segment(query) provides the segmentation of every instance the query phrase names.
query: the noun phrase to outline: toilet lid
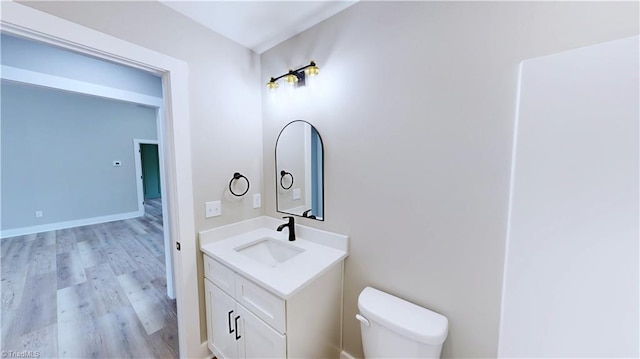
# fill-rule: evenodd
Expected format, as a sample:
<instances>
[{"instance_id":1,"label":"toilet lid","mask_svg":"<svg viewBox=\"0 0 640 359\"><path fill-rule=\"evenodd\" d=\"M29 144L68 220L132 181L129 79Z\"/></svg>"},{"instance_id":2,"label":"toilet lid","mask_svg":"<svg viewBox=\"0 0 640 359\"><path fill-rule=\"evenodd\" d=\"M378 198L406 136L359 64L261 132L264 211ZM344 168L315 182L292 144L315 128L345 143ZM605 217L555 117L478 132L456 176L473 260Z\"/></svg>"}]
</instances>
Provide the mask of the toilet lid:
<instances>
[{"instance_id":1,"label":"toilet lid","mask_svg":"<svg viewBox=\"0 0 640 359\"><path fill-rule=\"evenodd\" d=\"M358 301L358 307L361 314L369 320L377 323L409 338L427 344L434 345L438 345L443 343L447 336L448 328L448 321L446 317L442 315L371 287L367 287L360 293Z\"/></svg>"}]
</instances>

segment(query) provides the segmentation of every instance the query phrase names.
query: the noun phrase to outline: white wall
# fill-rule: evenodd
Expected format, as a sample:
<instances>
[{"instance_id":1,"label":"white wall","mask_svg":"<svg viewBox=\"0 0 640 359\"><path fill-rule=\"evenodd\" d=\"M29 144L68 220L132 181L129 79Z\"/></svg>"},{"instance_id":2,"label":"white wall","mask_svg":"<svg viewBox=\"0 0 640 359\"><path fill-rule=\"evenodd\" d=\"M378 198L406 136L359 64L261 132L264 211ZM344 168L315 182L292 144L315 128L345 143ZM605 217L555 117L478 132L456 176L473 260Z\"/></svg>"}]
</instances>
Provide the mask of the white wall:
<instances>
[{"instance_id":1,"label":"white wall","mask_svg":"<svg viewBox=\"0 0 640 359\"><path fill-rule=\"evenodd\" d=\"M189 65L190 126L191 130L195 223L197 232L203 230L264 214L262 208L252 209L252 194L262 192L262 127L260 113L260 92L262 88L259 69L259 55L209 30L158 2L115 1L101 2L82 1L28 2L21 3L184 61ZM251 182L251 190L240 200L227 193L228 183L235 171L243 173ZM204 218L204 201L222 199L222 216L208 219ZM192 274L199 279L200 293L204 293L202 285L203 276L201 255L198 251L192 254L199 260L198 272ZM206 340L204 309L204 297L201 303L201 340ZM197 242L197 234L193 233L193 240Z\"/></svg>"},{"instance_id":2,"label":"white wall","mask_svg":"<svg viewBox=\"0 0 640 359\"><path fill-rule=\"evenodd\" d=\"M3 80L1 88L1 117L2 209L2 225L3 237L7 233L35 233L42 226L109 216L128 214L138 211L133 142L133 138L156 139L156 109L100 98L31 86L11 83ZM113 160L121 161L121 167L113 167ZM36 218L35 211L43 211L43 217Z\"/></svg>"},{"instance_id":3,"label":"white wall","mask_svg":"<svg viewBox=\"0 0 640 359\"><path fill-rule=\"evenodd\" d=\"M0 38L1 49L0 53L2 65L15 67L22 69L105 86L162 98L162 82L160 77L137 69L76 53L71 51L13 36L2 34Z\"/></svg>"},{"instance_id":4,"label":"white wall","mask_svg":"<svg viewBox=\"0 0 640 359\"><path fill-rule=\"evenodd\" d=\"M262 54L262 82L314 58L321 69L314 88L270 98L263 83L263 105L265 212L276 217L273 146L280 129L292 119L307 119L318 129L325 147L325 222L297 219L300 223L350 235L350 254L346 262L344 309L344 349L357 356L362 356L359 323L355 320L357 295L368 284L447 315L451 328L442 354L446 357L497 357L513 127L519 63L524 59L638 34L638 3L552 2L362 2Z\"/></svg>"},{"instance_id":5,"label":"white wall","mask_svg":"<svg viewBox=\"0 0 640 359\"><path fill-rule=\"evenodd\" d=\"M501 357L638 357L640 332L638 327L640 278L638 272L640 227L639 214L640 152L638 43L638 36L524 61L520 77L520 93L508 244L499 353Z\"/></svg>"}]
</instances>

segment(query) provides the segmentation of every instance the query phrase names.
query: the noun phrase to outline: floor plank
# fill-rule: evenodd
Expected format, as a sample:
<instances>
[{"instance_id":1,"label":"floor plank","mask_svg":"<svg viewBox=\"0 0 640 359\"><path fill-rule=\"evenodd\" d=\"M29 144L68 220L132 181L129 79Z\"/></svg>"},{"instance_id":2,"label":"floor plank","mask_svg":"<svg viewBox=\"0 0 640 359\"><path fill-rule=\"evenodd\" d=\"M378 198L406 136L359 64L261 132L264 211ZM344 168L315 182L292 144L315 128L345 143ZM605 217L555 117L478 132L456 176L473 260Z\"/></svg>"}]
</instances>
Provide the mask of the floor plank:
<instances>
[{"instance_id":1,"label":"floor plank","mask_svg":"<svg viewBox=\"0 0 640 359\"><path fill-rule=\"evenodd\" d=\"M117 245L110 246L101 250L102 255L106 258L113 271L116 275L120 275L132 272L137 269L137 264L121 246L120 244L115 244ZM122 239L126 241L128 239Z\"/></svg>"},{"instance_id":2,"label":"floor plank","mask_svg":"<svg viewBox=\"0 0 640 359\"><path fill-rule=\"evenodd\" d=\"M11 238L12 240L2 242L2 248L5 255L2 259L0 269L2 274L0 292L1 290L1 303L0 307L3 311L9 309L17 309L20 305L25 283L30 267L29 257L33 244L33 240L27 241L25 236Z\"/></svg>"},{"instance_id":3,"label":"floor plank","mask_svg":"<svg viewBox=\"0 0 640 359\"><path fill-rule=\"evenodd\" d=\"M156 356L141 324L138 320L133 308L129 307L125 307L121 309L105 315L98 320L98 324L102 333L104 333L104 341L110 357L117 358L132 358L136 357L151 358Z\"/></svg>"},{"instance_id":4,"label":"floor plank","mask_svg":"<svg viewBox=\"0 0 640 359\"><path fill-rule=\"evenodd\" d=\"M82 283L86 281L86 275L84 265L79 253L76 248L74 251L62 253L57 255L57 269L58 289L61 289L70 286Z\"/></svg>"},{"instance_id":5,"label":"floor plank","mask_svg":"<svg viewBox=\"0 0 640 359\"><path fill-rule=\"evenodd\" d=\"M177 332L177 318L174 304L174 310L165 312L164 321L165 326L160 330L150 335L149 337L152 344L152 347L158 358L175 358L179 357L179 349Z\"/></svg>"},{"instance_id":6,"label":"floor plank","mask_svg":"<svg viewBox=\"0 0 640 359\"><path fill-rule=\"evenodd\" d=\"M56 247L55 242L51 244L52 240L45 238L38 238L33 242L29 258L29 264L28 262L29 269L28 276L38 275L56 271L57 267L56 252ZM53 241L55 241L55 236L48 238L53 238Z\"/></svg>"},{"instance_id":7,"label":"floor plank","mask_svg":"<svg viewBox=\"0 0 640 359\"><path fill-rule=\"evenodd\" d=\"M2 333L1 338L1 346L3 351L10 350L14 350L20 346L20 335L18 335L15 329L17 325L16 321L18 316L18 310L2 309L1 316ZM12 330L7 330L10 328Z\"/></svg>"},{"instance_id":8,"label":"floor plank","mask_svg":"<svg viewBox=\"0 0 640 359\"><path fill-rule=\"evenodd\" d=\"M72 251L77 248L77 242L75 236L74 229L64 229L56 231L56 253L58 254Z\"/></svg>"},{"instance_id":9,"label":"floor plank","mask_svg":"<svg viewBox=\"0 0 640 359\"><path fill-rule=\"evenodd\" d=\"M81 320L59 321L58 328L59 333L57 339L58 352L57 356L61 358L105 358L109 357L109 352L103 337L105 334L99 323L100 317L96 320Z\"/></svg>"},{"instance_id":10,"label":"floor plank","mask_svg":"<svg viewBox=\"0 0 640 359\"><path fill-rule=\"evenodd\" d=\"M166 276L166 268L164 263L147 250L137 239L133 238L126 245L130 256L136 263L138 267L146 270L153 278L164 277Z\"/></svg>"},{"instance_id":11,"label":"floor plank","mask_svg":"<svg viewBox=\"0 0 640 359\"><path fill-rule=\"evenodd\" d=\"M57 343L60 357L73 358L93 358L106 357L108 353L104 345L99 329L96 325L98 318L98 314L91 291L91 286L88 282L64 288L57 291L58 321L58 329L60 333L57 338Z\"/></svg>"},{"instance_id":12,"label":"floor plank","mask_svg":"<svg viewBox=\"0 0 640 359\"><path fill-rule=\"evenodd\" d=\"M26 282L21 303L15 318L14 327L16 334L23 335L33 331L41 329L46 326L56 323L56 284L57 280L55 271L43 274L33 276Z\"/></svg>"},{"instance_id":13,"label":"floor plank","mask_svg":"<svg viewBox=\"0 0 640 359\"><path fill-rule=\"evenodd\" d=\"M150 234L145 234L143 235L139 235L135 236L136 240L141 244L153 255L157 257L164 256L164 241L160 243L157 240L158 235Z\"/></svg>"},{"instance_id":14,"label":"floor plank","mask_svg":"<svg viewBox=\"0 0 640 359\"><path fill-rule=\"evenodd\" d=\"M101 253L100 249L94 249L89 241L82 241L77 243L77 249L84 267L87 268L102 264L106 262L106 258Z\"/></svg>"},{"instance_id":15,"label":"floor plank","mask_svg":"<svg viewBox=\"0 0 640 359\"><path fill-rule=\"evenodd\" d=\"M56 243L56 235L55 231L48 231L50 232L46 232L38 233L36 236L35 241L43 243L44 246L55 245Z\"/></svg>"},{"instance_id":16,"label":"floor plank","mask_svg":"<svg viewBox=\"0 0 640 359\"><path fill-rule=\"evenodd\" d=\"M58 329L57 324L52 324L41 329L25 334L20 337L18 346L16 346L14 351L21 352L27 352L37 353L39 358L53 358L57 357L58 349L57 345Z\"/></svg>"},{"instance_id":17,"label":"floor plank","mask_svg":"<svg viewBox=\"0 0 640 359\"><path fill-rule=\"evenodd\" d=\"M158 299L148 274L143 270L139 270L134 272L129 273L118 276L118 280L123 288L138 318L149 335L156 332L164 327L164 314L162 309L163 303Z\"/></svg>"},{"instance_id":18,"label":"floor plank","mask_svg":"<svg viewBox=\"0 0 640 359\"><path fill-rule=\"evenodd\" d=\"M88 282L91 287L97 312L99 316L112 312L129 304L125 291L120 284L108 263L104 263L95 267L87 268Z\"/></svg>"}]
</instances>

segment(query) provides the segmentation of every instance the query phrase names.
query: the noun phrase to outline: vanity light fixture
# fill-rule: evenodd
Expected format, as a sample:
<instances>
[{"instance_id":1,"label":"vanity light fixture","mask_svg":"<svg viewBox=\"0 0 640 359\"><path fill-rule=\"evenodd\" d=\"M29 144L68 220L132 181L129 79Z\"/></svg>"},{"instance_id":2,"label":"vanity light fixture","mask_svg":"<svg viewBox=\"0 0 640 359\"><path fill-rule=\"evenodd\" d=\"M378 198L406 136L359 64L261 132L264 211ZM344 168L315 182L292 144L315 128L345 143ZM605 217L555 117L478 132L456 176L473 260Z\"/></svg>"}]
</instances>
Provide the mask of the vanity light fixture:
<instances>
[{"instance_id":1,"label":"vanity light fixture","mask_svg":"<svg viewBox=\"0 0 640 359\"><path fill-rule=\"evenodd\" d=\"M286 73L277 77L271 77L269 82L267 84L267 88L270 90L276 90L279 86L277 80L284 78L284 82L288 85L294 87L300 87L305 85L305 81L307 76L315 76L319 74L319 69L315 62L311 61L309 65L304 66L294 70L291 69Z\"/></svg>"}]
</instances>

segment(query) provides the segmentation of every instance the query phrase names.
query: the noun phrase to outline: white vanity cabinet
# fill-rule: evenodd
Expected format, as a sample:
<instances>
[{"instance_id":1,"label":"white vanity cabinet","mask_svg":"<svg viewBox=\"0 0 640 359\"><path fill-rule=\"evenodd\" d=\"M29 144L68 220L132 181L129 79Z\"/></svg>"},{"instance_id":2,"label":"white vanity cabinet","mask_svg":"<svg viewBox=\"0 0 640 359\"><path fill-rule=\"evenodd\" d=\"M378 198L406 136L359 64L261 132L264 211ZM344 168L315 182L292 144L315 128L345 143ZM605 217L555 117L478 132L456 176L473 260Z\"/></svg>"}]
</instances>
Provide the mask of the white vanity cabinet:
<instances>
[{"instance_id":1,"label":"white vanity cabinet","mask_svg":"<svg viewBox=\"0 0 640 359\"><path fill-rule=\"evenodd\" d=\"M342 281L342 260L329 268L286 300L269 291L211 257L204 254L207 331L208 347L218 359L245 358L339 358L341 343Z\"/></svg>"},{"instance_id":2,"label":"white vanity cabinet","mask_svg":"<svg viewBox=\"0 0 640 359\"><path fill-rule=\"evenodd\" d=\"M285 336L277 332L246 309L218 287L207 280L205 283L207 299L207 315L208 347L219 359L224 358L286 358L286 340Z\"/></svg>"}]
</instances>

